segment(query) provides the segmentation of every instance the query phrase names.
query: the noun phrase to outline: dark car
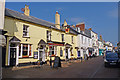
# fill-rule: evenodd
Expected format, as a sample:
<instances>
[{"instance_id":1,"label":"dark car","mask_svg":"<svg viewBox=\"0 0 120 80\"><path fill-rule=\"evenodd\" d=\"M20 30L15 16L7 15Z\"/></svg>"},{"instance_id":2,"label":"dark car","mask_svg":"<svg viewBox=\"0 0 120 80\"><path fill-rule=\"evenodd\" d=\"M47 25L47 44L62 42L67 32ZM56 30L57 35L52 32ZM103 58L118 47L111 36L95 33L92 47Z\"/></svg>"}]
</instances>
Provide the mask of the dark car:
<instances>
[{"instance_id":1,"label":"dark car","mask_svg":"<svg viewBox=\"0 0 120 80\"><path fill-rule=\"evenodd\" d=\"M105 54L113 52L111 51L106 51Z\"/></svg>"},{"instance_id":2,"label":"dark car","mask_svg":"<svg viewBox=\"0 0 120 80\"><path fill-rule=\"evenodd\" d=\"M117 53L114 53L110 52L106 54L104 60L105 67L107 67L111 65L118 65L119 67L120 63L120 60Z\"/></svg>"}]
</instances>

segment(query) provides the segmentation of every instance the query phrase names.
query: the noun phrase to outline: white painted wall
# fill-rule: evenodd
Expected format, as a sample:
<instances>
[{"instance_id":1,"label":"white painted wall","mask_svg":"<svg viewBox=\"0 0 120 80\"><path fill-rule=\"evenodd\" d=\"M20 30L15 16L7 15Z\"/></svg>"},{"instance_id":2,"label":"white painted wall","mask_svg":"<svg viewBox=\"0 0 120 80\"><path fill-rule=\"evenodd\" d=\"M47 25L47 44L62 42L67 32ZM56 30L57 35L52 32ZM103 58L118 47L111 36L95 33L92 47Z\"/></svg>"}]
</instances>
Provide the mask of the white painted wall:
<instances>
[{"instance_id":1,"label":"white painted wall","mask_svg":"<svg viewBox=\"0 0 120 80\"><path fill-rule=\"evenodd\" d=\"M3 29L4 23L4 16L5 4L5 0L0 0L0 29Z\"/></svg>"},{"instance_id":2,"label":"white painted wall","mask_svg":"<svg viewBox=\"0 0 120 80\"><path fill-rule=\"evenodd\" d=\"M98 36L95 32L91 31L92 44L92 46L94 49L93 54L97 53L97 55L99 55L98 44Z\"/></svg>"},{"instance_id":3,"label":"white painted wall","mask_svg":"<svg viewBox=\"0 0 120 80\"><path fill-rule=\"evenodd\" d=\"M89 55L88 50L87 48L90 47L92 47L92 39L88 37L81 34L78 34L77 39L77 47L79 47L78 51L79 50L82 58L84 56L83 51L84 50L80 48L82 47L86 49L86 54Z\"/></svg>"},{"instance_id":4,"label":"white painted wall","mask_svg":"<svg viewBox=\"0 0 120 80\"><path fill-rule=\"evenodd\" d=\"M105 49L103 42L99 41L98 40L98 45L99 49Z\"/></svg>"}]
</instances>

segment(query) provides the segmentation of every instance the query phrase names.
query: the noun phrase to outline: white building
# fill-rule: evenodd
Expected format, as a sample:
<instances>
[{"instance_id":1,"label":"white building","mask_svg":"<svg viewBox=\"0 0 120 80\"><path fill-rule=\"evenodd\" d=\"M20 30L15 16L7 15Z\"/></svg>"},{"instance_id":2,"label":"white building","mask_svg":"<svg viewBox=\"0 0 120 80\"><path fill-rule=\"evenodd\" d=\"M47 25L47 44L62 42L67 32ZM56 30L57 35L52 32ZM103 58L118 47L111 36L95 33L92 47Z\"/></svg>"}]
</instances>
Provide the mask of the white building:
<instances>
[{"instance_id":1,"label":"white building","mask_svg":"<svg viewBox=\"0 0 120 80\"><path fill-rule=\"evenodd\" d=\"M76 27L77 32L79 32L79 33L77 37L77 41L78 53L78 57L84 57L82 58L86 59L88 55L88 58L91 54L92 55L93 50L92 46L92 42L90 30L85 29L85 27L84 23L80 23L82 24L77 24ZM81 27L82 27L82 28L81 29Z\"/></svg>"},{"instance_id":2,"label":"white building","mask_svg":"<svg viewBox=\"0 0 120 80\"><path fill-rule=\"evenodd\" d=\"M94 49L93 54L96 54L98 56L99 55L98 44L98 34L95 32L91 30L91 34L92 42L92 46Z\"/></svg>"},{"instance_id":3,"label":"white building","mask_svg":"<svg viewBox=\"0 0 120 80\"><path fill-rule=\"evenodd\" d=\"M106 50L112 51L113 49L113 45L110 41L106 41L108 42L105 42L105 46Z\"/></svg>"}]
</instances>

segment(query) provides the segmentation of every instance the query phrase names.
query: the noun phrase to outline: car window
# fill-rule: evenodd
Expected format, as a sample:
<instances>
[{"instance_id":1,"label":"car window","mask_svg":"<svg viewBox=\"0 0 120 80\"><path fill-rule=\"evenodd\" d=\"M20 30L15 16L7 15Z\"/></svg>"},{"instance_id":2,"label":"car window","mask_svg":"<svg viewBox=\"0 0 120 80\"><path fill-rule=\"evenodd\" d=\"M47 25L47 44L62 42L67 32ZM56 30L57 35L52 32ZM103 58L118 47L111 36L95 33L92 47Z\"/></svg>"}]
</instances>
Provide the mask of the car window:
<instances>
[{"instance_id":1,"label":"car window","mask_svg":"<svg viewBox=\"0 0 120 80\"><path fill-rule=\"evenodd\" d=\"M106 55L106 58L118 58L118 55L115 53L110 53Z\"/></svg>"}]
</instances>

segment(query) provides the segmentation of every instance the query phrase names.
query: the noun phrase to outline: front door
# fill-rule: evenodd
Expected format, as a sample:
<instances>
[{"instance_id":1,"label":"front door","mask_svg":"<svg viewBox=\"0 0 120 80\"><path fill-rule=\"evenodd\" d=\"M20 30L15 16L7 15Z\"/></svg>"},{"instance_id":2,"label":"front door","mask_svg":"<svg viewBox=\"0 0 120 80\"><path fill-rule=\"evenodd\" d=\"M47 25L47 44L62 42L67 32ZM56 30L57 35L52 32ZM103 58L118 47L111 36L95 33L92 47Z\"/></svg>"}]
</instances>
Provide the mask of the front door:
<instances>
[{"instance_id":1,"label":"front door","mask_svg":"<svg viewBox=\"0 0 120 80\"><path fill-rule=\"evenodd\" d=\"M78 51L78 57L80 57L80 51Z\"/></svg>"},{"instance_id":2,"label":"front door","mask_svg":"<svg viewBox=\"0 0 120 80\"><path fill-rule=\"evenodd\" d=\"M16 64L16 48L10 48L10 66L15 66Z\"/></svg>"},{"instance_id":3,"label":"front door","mask_svg":"<svg viewBox=\"0 0 120 80\"><path fill-rule=\"evenodd\" d=\"M68 49L66 49L66 59L68 59Z\"/></svg>"},{"instance_id":4,"label":"front door","mask_svg":"<svg viewBox=\"0 0 120 80\"><path fill-rule=\"evenodd\" d=\"M83 51L85 61L86 59L87 55L86 57L86 51Z\"/></svg>"},{"instance_id":5,"label":"front door","mask_svg":"<svg viewBox=\"0 0 120 80\"><path fill-rule=\"evenodd\" d=\"M43 49L39 49L39 60L45 62L45 50Z\"/></svg>"},{"instance_id":6,"label":"front door","mask_svg":"<svg viewBox=\"0 0 120 80\"><path fill-rule=\"evenodd\" d=\"M42 61L42 57L43 51L39 51L39 60Z\"/></svg>"}]
</instances>

